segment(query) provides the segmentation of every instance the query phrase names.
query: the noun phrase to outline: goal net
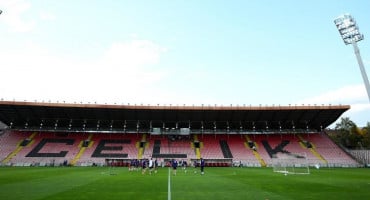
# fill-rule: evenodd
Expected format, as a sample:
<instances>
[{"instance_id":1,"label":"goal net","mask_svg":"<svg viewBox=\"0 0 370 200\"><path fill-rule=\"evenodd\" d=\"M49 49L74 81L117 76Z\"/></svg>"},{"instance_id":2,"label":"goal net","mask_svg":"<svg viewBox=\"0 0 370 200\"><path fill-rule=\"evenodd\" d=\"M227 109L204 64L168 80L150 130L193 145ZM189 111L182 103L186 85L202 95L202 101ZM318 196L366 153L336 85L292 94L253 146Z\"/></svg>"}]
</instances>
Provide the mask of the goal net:
<instances>
[{"instance_id":1,"label":"goal net","mask_svg":"<svg viewBox=\"0 0 370 200\"><path fill-rule=\"evenodd\" d=\"M310 174L309 168L309 164L307 159L306 154L291 153L277 153L279 154L275 154L272 160L273 171L278 173L291 174Z\"/></svg>"}]
</instances>

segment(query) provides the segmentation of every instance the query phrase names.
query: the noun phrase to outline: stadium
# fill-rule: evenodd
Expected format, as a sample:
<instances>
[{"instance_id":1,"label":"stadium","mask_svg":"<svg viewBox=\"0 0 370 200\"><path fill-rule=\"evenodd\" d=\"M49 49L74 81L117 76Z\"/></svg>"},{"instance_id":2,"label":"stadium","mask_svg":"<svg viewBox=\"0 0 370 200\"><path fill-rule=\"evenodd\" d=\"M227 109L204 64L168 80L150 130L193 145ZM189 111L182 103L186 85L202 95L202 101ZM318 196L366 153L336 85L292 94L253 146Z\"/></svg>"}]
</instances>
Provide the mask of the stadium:
<instances>
[{"instance_id":1,"label":"stadium","mask_svg":"<svg viewBox=\"0 0 370 200\"><path fill-rule=\"evenodd\" d=\"M1 153L2 165L21 166L69 165L78 166L105 165L111 161L116 165L127 165L130 159L147 159L152 156L159 159L163 162L173 158L194 160L202 158L206 159L209 166L231 166L236 163L246 166L263 167L272 165L272 159L282 154L306 154L308 165L348 167L357 167L358 163L333 143L323 132L325 128L336 120L349 106L290 106L265 107L237 106L231 107L193 106L164 106L120 105L72 104L54 103L7 102L1 102L1 121L10 127L2 136L2 145L4 149Z\"/></svg>"},{"instance_id":2,"label":"stadium","mask_svg":"<svg viewBox=\"0 0 370 200\"><path fill-rule=\"evenodd\" d=\"M310 181L330 180L330 187L334 187L331 178L333 174L350 174L355 173L354 178L359 176L365 179L345 178L340 184L356 181L359 185L360 193L348 192L343 199L355 196L362 197L367 191L360 189L368 186L368 173L357 168L363 166L350 154L335 144L325 133L325 129L351 107L346 105L310 106L226 106L176 106L73 104L60 103L0 101L0 119L7 127L0 136L1 158L2 171L10 177L19 176L25 177L24 184L39 180L38 174L46 173L49 178L38 183L34 189L21 189L22 195L16 195L12 192L2 190L2 195L8 199L29 199L40 187L49 188L48 183L59 188L51 195L53 199L79 199L92 198L97 195L104 199L115 199L137 196L141 199L149 199L153 195L157 195L156 199L184 199L192 197L210 199L260 198L277 199L289 197L296 199L322 198L332 193L324 193L317 196L305 192L305 186L313 187ZM283 174L294 179L287 187L293 187L298 191L291 194L283 194L276 191L272 194L259 190L244 190L245 184L250 186L257 183L268 186L263 180L271 179L277 186L287 184L284 180L276 180ZM158 173L148 175L140 166L132 172L130 166L133 159L143 162L151 158L158 160ZM173 159L189 163L186 169L179 169L177 175L171 173L171 163ZM86 188L80 188L80 178L89 182L99 178L104 176L104 181ZM201 157L205 160L206 173L201 176L196 166ZM123 189L117 189L115 185L122 180L134 182L140 185L125 185ZM156 185L155 190L148 192L144 184L149 181ZM72 181L67 184L55 183L57 177ZM227 184L234 188L224 187L224 178L232 180ZM245 191L238 194L227 194L234 189ZM215 184L211 187L207 186L204 177ZM67 192L59 194L60 187L66 187ZM203 187L204 193L195 193L198 187ZM23 173L35 173L33 178ZM318 185L311 190L318 190L323 186ZM291 183L303 184L295 188ZM107 188L100 189L101 185L107 184ZM72 185L76 180L78 187ZM50 195L47 191L40 194ZM57 174L66 173L65 177Z\"/></svg>"}]
</instances>

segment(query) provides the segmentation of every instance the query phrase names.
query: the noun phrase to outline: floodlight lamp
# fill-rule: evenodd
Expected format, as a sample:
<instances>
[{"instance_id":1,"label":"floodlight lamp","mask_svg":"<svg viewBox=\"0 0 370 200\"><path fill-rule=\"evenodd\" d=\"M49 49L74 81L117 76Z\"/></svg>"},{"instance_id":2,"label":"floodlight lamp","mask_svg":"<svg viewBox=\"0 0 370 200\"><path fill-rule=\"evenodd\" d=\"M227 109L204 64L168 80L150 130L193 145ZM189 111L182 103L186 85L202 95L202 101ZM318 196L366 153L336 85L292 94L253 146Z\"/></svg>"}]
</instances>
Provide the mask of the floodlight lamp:
<instances>
[{"instance_id":1,"label":"floodlight lamp","mask_svg":"<svg viewBox=\"0 0 370 200\"><path fill-rule=\"evenodd\" d=\"M364 36L359 31L358 27L354 18L349 14L345 14L338 16L334 21L334 22L343 40L346 45L350 44L363 40Z\"/></svg>"}]
</instances>

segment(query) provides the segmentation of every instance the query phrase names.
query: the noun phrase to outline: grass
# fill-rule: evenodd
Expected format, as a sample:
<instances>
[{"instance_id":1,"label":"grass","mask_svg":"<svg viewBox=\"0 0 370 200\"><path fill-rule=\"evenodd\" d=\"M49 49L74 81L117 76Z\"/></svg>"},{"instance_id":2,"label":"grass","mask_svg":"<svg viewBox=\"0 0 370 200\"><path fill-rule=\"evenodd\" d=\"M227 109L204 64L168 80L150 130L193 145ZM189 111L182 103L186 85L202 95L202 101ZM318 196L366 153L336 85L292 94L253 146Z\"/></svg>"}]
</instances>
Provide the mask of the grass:
<instances>
[{"instance_id":1,"label":"grass","mask_svg":"<svg viewBox=\"0 0 370 200\"><path fill-rule=\"evenodd\" d=\"M260 199L264 200L285 199L367 199L370 195L370 169L324 169L311 169L311 175L285 175L277 173L273 173L271 168L206 168L206 173L202 176L198 173L193 173L193 169L189 169L187 173L179 169L176 176L171 175L170 179L171 200L197 199L210 200L227 199ZM65 199L71 200L78 199L95 199L104 200L125 199L140 200L159 199L164 200L168 199L168 180L169 173L168 168L161 168L157 174L151 175L147 174L143 175L139 172L130 172L125 168L91 167L52 168L40 167L30 168L22 167L1 167L0 172L0 199L13 200L37 200L46 199L50 200Z\"/></svg>"}]
</instances>

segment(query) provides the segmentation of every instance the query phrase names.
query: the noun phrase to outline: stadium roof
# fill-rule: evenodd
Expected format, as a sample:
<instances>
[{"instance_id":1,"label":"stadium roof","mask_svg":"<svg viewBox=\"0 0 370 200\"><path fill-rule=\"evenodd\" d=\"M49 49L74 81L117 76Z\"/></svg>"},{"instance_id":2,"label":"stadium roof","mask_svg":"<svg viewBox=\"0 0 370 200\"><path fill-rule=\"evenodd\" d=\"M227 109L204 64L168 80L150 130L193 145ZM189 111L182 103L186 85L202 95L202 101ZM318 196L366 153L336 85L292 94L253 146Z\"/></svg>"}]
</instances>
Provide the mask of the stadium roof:
<instances>
[{"instance_id":1,"label":"stadium roof","mask_svg":"<svg viewBox=\"0 0 370 200\"><path fill-rule=\"evenodd\" d=\"M82 104L32 102L0 101L0 121L7 125L9 129L20 130L32 130L86 132L153 132L154 129L161 132L166 131L176 133L185 130L209 132L215 131L220 132L278 131L307 130L320 130L325 128L334 122L346 111L351 107L347 105L307 106L232 106L183 106L123 105L91 104Z\"/></svg>"}]
</instances>

